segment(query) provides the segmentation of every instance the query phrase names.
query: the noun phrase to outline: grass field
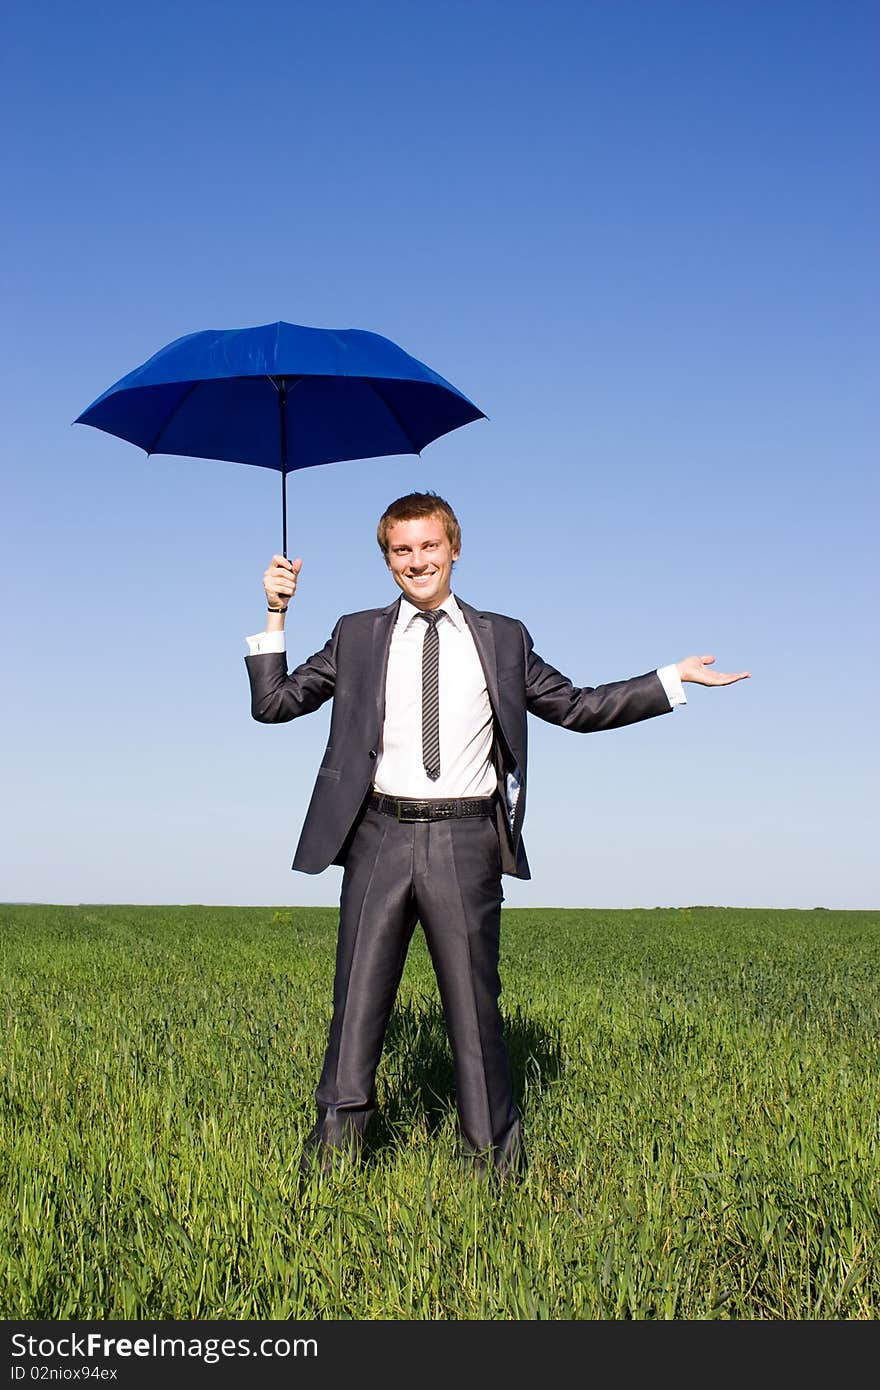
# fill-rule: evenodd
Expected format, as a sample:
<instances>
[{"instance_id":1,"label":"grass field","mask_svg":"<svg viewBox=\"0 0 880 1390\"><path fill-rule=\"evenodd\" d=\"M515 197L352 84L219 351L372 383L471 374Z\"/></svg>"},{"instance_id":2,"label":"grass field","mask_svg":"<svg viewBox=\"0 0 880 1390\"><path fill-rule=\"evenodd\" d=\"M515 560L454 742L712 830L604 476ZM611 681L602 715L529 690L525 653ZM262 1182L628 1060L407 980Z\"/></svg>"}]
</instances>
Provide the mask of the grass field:
<instances>
[{"instance_id":1,"label":"grass field","mask_svg":"<svg viewBox=\"0 0 880 1390\"><path fill-rule=\"evenodd\" d=\"M880 1310L880 912L721 910L506 910L502 938L502 996L530 1163L525 1180L499 1190L460 1172L454 1161L454 1101L446 1038L429 961L420 934L411 949L378 1080L380 1110L364 1167L299 1186L298 1149L309 1127L329 1016L336 915L331 909L0 906L0 1018L6 1043L0 1055L0 1315L5 1319L798 1319L877 1319Z\"/></svg>"}]
</instances>

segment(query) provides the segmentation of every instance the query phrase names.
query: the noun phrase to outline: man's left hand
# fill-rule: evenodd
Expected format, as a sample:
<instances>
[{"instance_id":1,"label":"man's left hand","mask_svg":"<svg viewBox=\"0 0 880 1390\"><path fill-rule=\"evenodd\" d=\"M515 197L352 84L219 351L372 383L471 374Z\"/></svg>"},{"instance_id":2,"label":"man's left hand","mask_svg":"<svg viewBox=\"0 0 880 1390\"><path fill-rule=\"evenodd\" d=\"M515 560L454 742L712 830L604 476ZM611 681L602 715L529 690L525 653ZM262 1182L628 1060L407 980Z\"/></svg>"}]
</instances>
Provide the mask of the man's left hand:
<instances>
[{"instance_id":1,"label":"man's left hand","mask_svg":"<svg viewBox=\"0 0 880 1390\"><path fill-rule=\"evenodd\" d=\"M728 685L743 679L749 678L751 673L747 671L736 673L725 673L713 671L707 668L716 660L715 655L704 655L700 656L690 656L677 663L677 669L682 683L689 682L707 686Z\"/></svg>"}]
</instances>

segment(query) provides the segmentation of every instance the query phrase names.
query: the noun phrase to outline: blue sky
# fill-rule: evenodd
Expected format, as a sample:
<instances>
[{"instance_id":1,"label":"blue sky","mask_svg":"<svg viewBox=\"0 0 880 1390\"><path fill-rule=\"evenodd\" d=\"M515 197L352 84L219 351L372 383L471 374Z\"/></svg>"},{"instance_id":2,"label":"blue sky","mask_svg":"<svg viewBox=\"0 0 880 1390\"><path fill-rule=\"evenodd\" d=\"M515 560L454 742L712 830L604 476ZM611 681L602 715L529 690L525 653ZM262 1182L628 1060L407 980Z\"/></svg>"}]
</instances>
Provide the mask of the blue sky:
<instances>
[{"instance_id":1,"label":"blue sky","mask_svg":"<svg viewBox=\"0 0 880 1390\"><path fill-rule=\"evenodd\" d=\"M718 691L688 686L688 708L633 728L584 738L532 722L527 840L532 882L504 881L508 906L880 907L877 843L877 62L880 10L869 0L613 0L302 5L157 3L142 9L53 3L7 16L1 94L4 139L2 577L5 643L0 897L7 900L334 905L340 871L294 876L289 867L328 727L328 709L290 725L264 728L250 720L243 637L263 625L262 570L281 542L278 474L231 463L154 456L72 421L105 388L182 333L279 321L381 332L453 382L488 415L411 456L341 463L292 474L288 486L289 551L305 561L287 646L296 660L320 648L339 614L396 596L374 539L377 516L400 493L431 488L451 500L464 530L455 589L471 603L522 617L540 653L583 685L634 675L694 652L715 652L719 670L751 669L752 680Z\"/></svg>"}]
</instances>

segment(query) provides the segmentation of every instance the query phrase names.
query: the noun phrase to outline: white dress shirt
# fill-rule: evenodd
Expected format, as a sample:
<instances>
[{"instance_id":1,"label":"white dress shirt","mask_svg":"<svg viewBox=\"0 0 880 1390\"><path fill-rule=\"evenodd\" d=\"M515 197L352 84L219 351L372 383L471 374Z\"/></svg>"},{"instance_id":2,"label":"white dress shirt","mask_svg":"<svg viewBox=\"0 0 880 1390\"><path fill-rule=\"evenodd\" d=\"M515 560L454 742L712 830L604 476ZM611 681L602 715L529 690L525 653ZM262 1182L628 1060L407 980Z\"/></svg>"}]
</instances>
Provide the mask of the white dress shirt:
<instances>
[{"instance_id":1,"label":"white dress shirt","mask_svg":"<svg viewBox=\"0 0 880 1390\"><path fill-rule=\"evenodd\" d=\"M439 608L445 615L438 622L440 680L439 684L440 776L432 781L422 765L422 648L427 627L415 606L402 597L389 651L382 747L373 780L377 791L411 799L490 796L498 783L492 762L493 716L483 671L472 637L453 594Z\"/></svg>"},{"instance_id":2,"label":"white dress shirt","mask_svg":"<svg viewBox=\"0 0 880 1390\"><path fill-rule=\"evenodd\" d=\"M421 761L421 673L422 647L427 625L418 618L419 610L403 597L392 636L388 664L382 747L374 777L375 790L394 796L423 799L492 795L496 787L496 775L492 760L493 727L491 706L482 668L472 637L453 594L440 606L445 615L437 624L440 647L440 777L434 781L428 778ZM675 664L656 670L671 706L686 704L686 696ZM286 650L284 630L269 634L265 632L246 638L250 656Z\"/></svg>"}]
</instances>

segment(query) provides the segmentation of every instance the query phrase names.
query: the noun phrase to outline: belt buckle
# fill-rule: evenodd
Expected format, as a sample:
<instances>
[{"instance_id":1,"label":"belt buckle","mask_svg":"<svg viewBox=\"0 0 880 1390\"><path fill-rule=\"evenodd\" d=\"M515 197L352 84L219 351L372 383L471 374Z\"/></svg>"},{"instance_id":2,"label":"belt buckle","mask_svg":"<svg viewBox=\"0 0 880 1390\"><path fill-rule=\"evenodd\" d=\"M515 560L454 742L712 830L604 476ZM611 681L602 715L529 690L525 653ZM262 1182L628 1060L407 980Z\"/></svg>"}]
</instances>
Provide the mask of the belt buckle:
<instances>
[{"instance_id":1,"label":"belt buckle","mask_svg":"<svg viewBox=\"0 0 880 1390\"><path fill-rule=\"evenodd\" d=\"M421 815L417 814L420 805L423 809L425 804L416 802L405 808L403 802L397 798L396 807L396 818L399 823L410 823L426 819L425 814ZM403 814L404 810L409 810L411 814Z\"/></svg>"}]
</instances>

